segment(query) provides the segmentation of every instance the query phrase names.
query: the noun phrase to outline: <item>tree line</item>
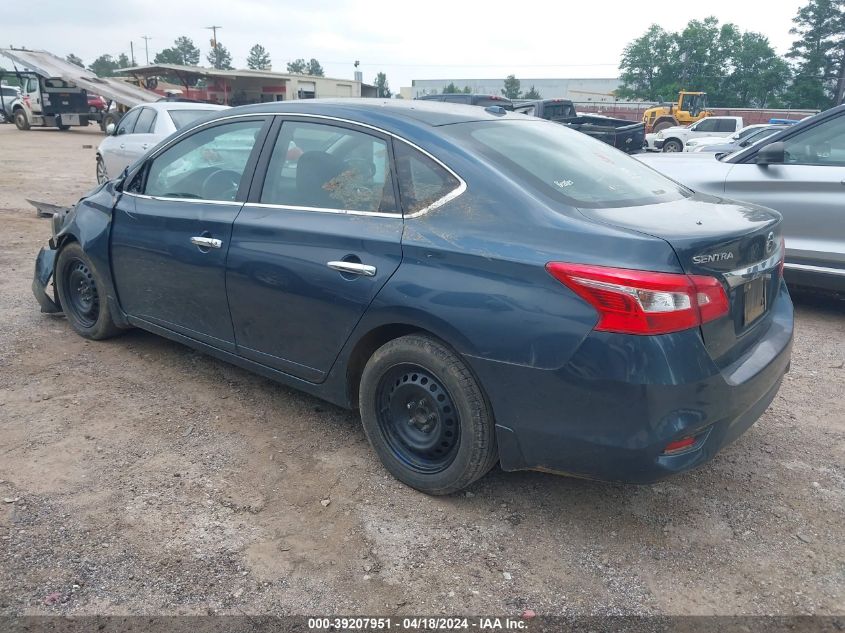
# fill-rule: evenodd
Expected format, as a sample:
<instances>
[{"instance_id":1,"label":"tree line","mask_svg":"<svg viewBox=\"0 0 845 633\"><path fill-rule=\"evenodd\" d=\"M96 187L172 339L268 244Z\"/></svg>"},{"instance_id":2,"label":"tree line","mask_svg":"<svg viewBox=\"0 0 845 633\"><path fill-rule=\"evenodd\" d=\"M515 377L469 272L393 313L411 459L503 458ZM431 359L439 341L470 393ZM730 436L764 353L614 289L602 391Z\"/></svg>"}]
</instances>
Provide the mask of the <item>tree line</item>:
<instances>
[{"instance_id":1,"label":"tree line","mask_svg":"<svg viewBox=\"0 0 845 633\"><path fill-rule=\"evenodd\" d=\"M176 38L172 46L159 51L153 59L153 63L192 66L200 65L201 51L187 35ZM100 55L86 68L98 76L109 77L132 65L126 53L120 53L117 57L107 54ZM286 64L287 73L321 77L325 76L323 67L317 59L296 58ZM212 41L211 50L206 54L206 59L213 69L233 70L231 52L217 39L216 44ZM255 44L249 51L246 61L248 69L268 71L272 70L272 60L269 51L261 44ZM380 97L392 97L386 74L379 71L374 80L374 84ZM72 53L67 55L66 60L85 69L86 67L82 59Z\"/></svg>"},{"instance_id":2,"label":"tree line","mask_svg":"<svg viewBox=\"0 0 845 633\"><path fill-rule=\"evenodd\" d=\"M657 101L673 101L681 89L707 91L709 103L728 106L815 108L824 109L843 102L845 90L845 0L810 0L797 11L790 33L797 36L785 57L779 56L763 34L742 30L732 23L722 24L714 17L690 21L682 31L670 32L655 24L624 48L620 68L621 87L616 91L616 97Z\"/></svg>"}]
</instances>

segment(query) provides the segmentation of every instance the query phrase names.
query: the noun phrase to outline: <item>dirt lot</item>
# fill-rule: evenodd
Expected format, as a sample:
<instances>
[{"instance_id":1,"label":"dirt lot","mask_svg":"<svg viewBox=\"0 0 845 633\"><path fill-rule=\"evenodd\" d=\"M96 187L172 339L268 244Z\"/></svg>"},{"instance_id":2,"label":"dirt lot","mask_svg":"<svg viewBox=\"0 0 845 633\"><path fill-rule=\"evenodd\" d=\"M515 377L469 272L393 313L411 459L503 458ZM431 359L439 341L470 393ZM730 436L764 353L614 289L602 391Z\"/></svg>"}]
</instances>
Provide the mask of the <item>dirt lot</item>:
<instances>
[{"instance_id":1,"label":"dirt lot","mask_svg":"<svg viewBox=\"0 0 845 633\"><path fill-rule=\"evenodd\" d=\"M94 130L20 132L0 125L0 270L0 571L0 613L254 613L277 614L377 613L517 615L528 607L540 614L843 614L845 603L845 303L830 299L797 297L797 329L792 369L776 401L752 430L703 469L648 487L601 484L536 473L491 473L464 495L432 499L402 486L385 473L369 449L357 416L139 330L99 344L77 337L63 319L40 314L30 291L34 255L50 234L49 221L36 218L25 197L70 204L94 184L94 149L102 137Z\"/></svg>"}]
</instances>

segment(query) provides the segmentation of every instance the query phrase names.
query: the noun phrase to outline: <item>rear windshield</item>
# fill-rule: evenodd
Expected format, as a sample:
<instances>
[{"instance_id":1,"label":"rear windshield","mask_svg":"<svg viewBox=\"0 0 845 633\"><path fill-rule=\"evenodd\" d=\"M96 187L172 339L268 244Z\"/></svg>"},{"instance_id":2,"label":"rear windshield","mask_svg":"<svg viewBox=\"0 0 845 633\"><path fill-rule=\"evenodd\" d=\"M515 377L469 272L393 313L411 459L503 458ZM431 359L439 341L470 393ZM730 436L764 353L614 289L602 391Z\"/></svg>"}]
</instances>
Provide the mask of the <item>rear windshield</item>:
<instances>
[{"instance_id":1,"label":"rear windshield","mask_svg":"<svg viewBox=\"0 0 845 633\"><path fill-rule=\"evenodd\" d=\"M544 106L544 118L554 119L561 118L572 118L576 116L576 112L574 106L570 103L556 103L550 104L546 103Z\"/></svg>"},{"instance_id":2,"label":"rear windshield","mask_svg":"<svg viewBox=\"0 0 845 633\"><path fill-rule=\"evenodd\" d=\"M636 206L673 201L690 195L689 191L613 147L557 123L528 119L473 122L444 126L443 130L487 159L508 176L543 194L577 207L613 207Z\"/></svg>"},{"instance_id":3,"label":"rear windshield","mask_svg":"<svg viewBox=\"0 0 845 633\"><path fill-rule=\"evenodd\" d=\"M473 104L482 107L499 106L506 110L513 110L513 105L511 101L503 99L483 96L481 97L477 97L473 100Z\"/></svg>"},{"instance_id":4,"label":"rear windshield","mask_svg":"<svg viewBox=\"0 0 845 633\"><path fill-rule=\"evenodd\" d=\"M173 122L176 129L178 130L192 123L200 118L210 114L213 110L196 109L196 110L182 109L176 110L168 110L168 113Z\"/></svg>"}]
</instances>

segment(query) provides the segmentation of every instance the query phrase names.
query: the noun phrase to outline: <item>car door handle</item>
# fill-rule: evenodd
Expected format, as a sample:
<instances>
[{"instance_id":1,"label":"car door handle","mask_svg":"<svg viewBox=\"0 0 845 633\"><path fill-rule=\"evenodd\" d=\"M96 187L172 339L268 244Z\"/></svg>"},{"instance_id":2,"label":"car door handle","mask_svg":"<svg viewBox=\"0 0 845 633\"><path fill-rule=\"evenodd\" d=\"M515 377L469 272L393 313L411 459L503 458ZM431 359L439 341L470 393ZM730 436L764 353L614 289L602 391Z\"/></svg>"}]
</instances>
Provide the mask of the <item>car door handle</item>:
<instances>
[{"instance_id":1,"label":"car door handle","mask_svg":"<svg viewBox=\"0 0 845 633\"><path fill-rule=\"evenodd\" d=\"M143 150L146 150L148 148L148 144L144 143L145 144L141 144L143 145L141 146Z\"/></svg>"},{"instance_id":2,"label":"car door handle","mask_svg":"<svg viewBox=\"0 0 845 633\"><path fill-rule=\"evenodd\" d=\"M375 266L368 265L361 263L342 261L331 261L326 263L328 267L339 272L367 276L372 277L376 275L377 270Z\"/></svg>"},{"instance_id":3,"label":"car door handle","mask_svg":"<svg viewBox=\"0 0 845 633\"><path fill-rule=\"evenodd\" d=\"M121 144L120 147L121 149L125 149L125 144Z\"/></svg>"},{"instance_id":4,"label":"car door handle","mask_svg":"<svg viewBox=\"0 0 845 633\"><path fill-rule=\"evenodd\" d=\"M200 236L195 236L190 238L190 242L195 245L201 248L213 248L218 249L222 247L222 240L215 238L206 237Z\"/></svg>"}]
</instances>

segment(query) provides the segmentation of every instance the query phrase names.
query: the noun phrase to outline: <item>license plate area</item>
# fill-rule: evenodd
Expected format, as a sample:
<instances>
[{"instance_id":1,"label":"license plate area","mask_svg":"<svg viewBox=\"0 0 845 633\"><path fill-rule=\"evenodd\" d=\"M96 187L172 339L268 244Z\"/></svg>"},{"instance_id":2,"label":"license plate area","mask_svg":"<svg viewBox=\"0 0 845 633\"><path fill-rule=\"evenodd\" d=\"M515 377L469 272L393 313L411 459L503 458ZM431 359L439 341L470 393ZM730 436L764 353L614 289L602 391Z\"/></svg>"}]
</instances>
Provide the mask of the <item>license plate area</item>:
<instances>
[{"instance_id":1,"label":"license plate area","mask_svg":"<svg viewBox=\"0 0 845 633\"><path fill-rule=\"evenodd\" d=\"M744 301L744 311L743 326L748 326L765 313L767 306L767 283L768 275L763 275L743 285Z\"/></svg>"}]
</instances>

